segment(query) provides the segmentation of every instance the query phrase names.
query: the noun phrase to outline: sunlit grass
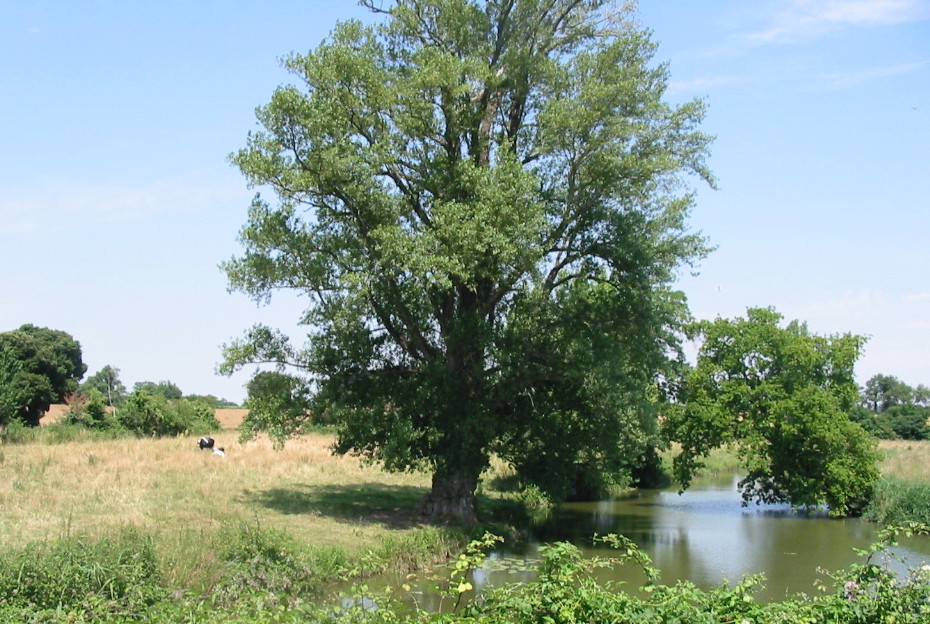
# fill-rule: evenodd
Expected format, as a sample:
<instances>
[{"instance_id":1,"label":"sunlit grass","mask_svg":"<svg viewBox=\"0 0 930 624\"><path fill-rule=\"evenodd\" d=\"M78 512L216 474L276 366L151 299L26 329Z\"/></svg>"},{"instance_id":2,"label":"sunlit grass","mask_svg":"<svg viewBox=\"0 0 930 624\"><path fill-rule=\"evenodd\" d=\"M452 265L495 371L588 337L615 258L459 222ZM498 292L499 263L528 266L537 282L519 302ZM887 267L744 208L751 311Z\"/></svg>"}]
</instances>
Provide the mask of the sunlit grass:
<instances>
[{"instance_id":1,"label":"sunlit grass","mask_svg":"<svg viewBox=\"0 0 930 624\"><path fill-rule=\"evenodd\" d=\"M879 449L882 455L881 470L883 476L891 476L904 481L921 482L930 482L930 441L883 440L879 444Z\"/></svg>"},{"instance_id":2,"label":"sunlit grass","mask_svg":"<svg viewBox=\"0 0 930 624\"><path fill-rule=\"evenodd\" d=\"M353 557L378 548L386 541L413 538L422 526L413 509L430 483L426 474L389 474L352 457L335 456L330 452L333 436L314 433L288 442L283 450L276 450L263 438L239 445L234 432L216 435L218 445L226 448L225 458L197 448L194 438L87 440L57 444L34 443L5 445L0 448L0 544L7 546L77 536L102 540L130 526L155 537L163 560L178 562L170 572L181 583L208 584L218 538L228 528L249 525L283 531L299 542L317 548L336 548Z\"/></svg>"}]
</instances>

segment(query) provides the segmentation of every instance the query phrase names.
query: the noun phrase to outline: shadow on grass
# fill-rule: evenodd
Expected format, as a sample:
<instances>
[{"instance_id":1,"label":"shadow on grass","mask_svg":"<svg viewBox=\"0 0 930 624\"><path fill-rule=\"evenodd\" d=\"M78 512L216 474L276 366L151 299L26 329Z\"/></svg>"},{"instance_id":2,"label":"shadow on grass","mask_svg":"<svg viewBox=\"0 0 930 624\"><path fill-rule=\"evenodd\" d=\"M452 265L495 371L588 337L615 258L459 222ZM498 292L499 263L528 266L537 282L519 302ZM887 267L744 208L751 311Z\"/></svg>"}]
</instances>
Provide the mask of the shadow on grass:
<instances>
[{"instance_id":1,"label":"shadow on grass","mask_svg":"<svg viewBox=\"0 0 930 624\"><path fill-rule=\"evenodd\" d=\"M297 485L254 492L248 490L242 495L245 501L263 506L283 514L312 514L331 517L350 522L378 524L395 529L408 528L422 524L424 520L416 511L418 502L427 492L427 488L408 486L394 486L377 483L362 483L349 486L331 485Z\"/></svg>"}]
</instances>

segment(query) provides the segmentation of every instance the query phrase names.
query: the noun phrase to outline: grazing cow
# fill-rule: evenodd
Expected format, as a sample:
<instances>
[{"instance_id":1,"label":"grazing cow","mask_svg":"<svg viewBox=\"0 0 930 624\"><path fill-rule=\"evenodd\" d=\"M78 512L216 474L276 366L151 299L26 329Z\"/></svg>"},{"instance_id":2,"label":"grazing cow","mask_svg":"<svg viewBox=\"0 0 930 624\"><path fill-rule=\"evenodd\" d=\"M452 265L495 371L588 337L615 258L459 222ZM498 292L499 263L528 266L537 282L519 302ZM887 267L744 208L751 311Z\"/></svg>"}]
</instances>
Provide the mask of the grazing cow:
<instances>
[{"instance_id":1,"label":"grazing cow","mask_svg":"<svg viewBox=\"0 0 930 624\"><path fill-rule=\"evenodd\" d=\"M212 437L203 437L198 440L197 444L200 450L209 449L213 449L215 441Z\"/></svg>"}]
</instances>

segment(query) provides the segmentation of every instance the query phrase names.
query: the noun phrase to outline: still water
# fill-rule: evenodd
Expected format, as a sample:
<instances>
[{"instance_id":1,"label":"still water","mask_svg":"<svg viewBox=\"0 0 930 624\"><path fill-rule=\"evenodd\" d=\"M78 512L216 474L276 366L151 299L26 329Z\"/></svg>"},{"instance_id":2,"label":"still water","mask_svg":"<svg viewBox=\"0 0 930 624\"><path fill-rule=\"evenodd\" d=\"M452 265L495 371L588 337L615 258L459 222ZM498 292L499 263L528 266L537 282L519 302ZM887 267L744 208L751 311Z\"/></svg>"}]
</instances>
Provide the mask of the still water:
<instances>
[{"instance_id":1,"label":"still water","mask_svg":"<svg viewBox=\"0 0 930 624\"><path fill-rule=\"evenodd\" d=\"M762 599L778 599L795 592L813 593L815 580L828 580L822 570L839 570L862 560L853 550L865 548L877 540L879 526L857 518L833 519L820 512L799 512L786 505L743 505L737 489L738 476L727 475L696 482L692 488L680 495L674 490L645 490L624 499L566 505L556 510L551 520L535 531L540 542L567 540L579 545L587 555L609 556L610 550L590 547L590 535L619 532L637 543L651 558L662 574L661 582L671 584L678 580L689 580L703 588L709 588L727 581L735 581L748 574L764 573L766 578ZM930 561L930 538L905 539L894 552L914 565ZM612 579L638 583L640 579L628 569L612 574Z\"/></svg>"},{"instance_id":2,"label":"still water","mask_svg":"<svg viewBox=\"0 0 930 624\"><path fill-rule=\"evenodd\" d=\"M472 580L477 589L532 579L531 569L539 559L538 545L555 541L572 541L588 556L611 557L611 549L592 545L594 534L620 533L634 541L648 554L662 574L660 583L669 584L686 579L705 589L740 579L747 574L765 573L765 587L756 594L761 601L777 600L798 592L815 593L815 581L829 582L823 570L836 571L863 560L853 549L864 549L877 540L879 526L860 519L831 519L824 514L793 511L788 505L751 505L743 508L737 488L738 476L729 475L697 481L686 493L679 495L676 490L644 490L626 498L588 503L565 504L554 511L549 520L533 529L534 539L517 550L510 544L490 554L485 568L476 571ZM930 537L903 538L893 552L913 566L930 562ZM641 586L645 576L630 563L611 570L598 571L599 578L626 583L629 591ZM429 608L436 600L422 584L417 602Z\"/></svg>"}]
</instances>

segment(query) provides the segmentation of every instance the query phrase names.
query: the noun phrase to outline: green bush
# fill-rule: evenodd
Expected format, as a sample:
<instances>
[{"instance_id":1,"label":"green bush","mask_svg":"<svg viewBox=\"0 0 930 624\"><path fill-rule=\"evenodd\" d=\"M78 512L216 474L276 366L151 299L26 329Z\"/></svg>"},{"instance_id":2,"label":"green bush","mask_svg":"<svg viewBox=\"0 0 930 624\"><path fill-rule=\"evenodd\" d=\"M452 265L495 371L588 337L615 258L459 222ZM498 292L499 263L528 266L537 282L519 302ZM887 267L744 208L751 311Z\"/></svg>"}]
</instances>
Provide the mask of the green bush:
<instances>
[{"instance_id":1,"label":"green bush","mask_svg":"<svg viewBox=\"0 0 930 624\"><path fill-rule=\"evenodd\" d=\"M112 539L90 542L79 539L66 539L50 544L32 544L20 549L8 549L0 555L0 613L18 611L24 612L81 613L96 616L139 613L167 596L167 592L162 588L152 540L130 530Z\"/></svg>"},{"instance_id":2,"label":"green bush","mask_svg":"<svg viewBox=\"0 0 930 624\"><path fill-rule=\"evenodd\" d=\"M20 420L12 420L5 426L0 426L0 442L7 444L23 444L33 442L38 439L40 433L40 429L36 427L28 427Z\"/></svg>"},{"instance_id":3,"label":"green bush","mask_svg":"<svg viewBox=\"0 0 930 624\"><path fill-rule=\"evenodd\" d=\"M121 426L137 435L154 437L208 433L219 429L220 425L214 415L214 410L203 401L191 401L184 399L167 399L161 396L152 394L145 390L138 390L128 397L125 405L118 413L117 419Z\"/></svg>"},{"instance_id":4,"label":"green bush","mask_svg":"<svg viewBox=\"0 0 930 624\"><path fill-rule=\"evenodd\" d=\"M227 568L214 596L223 604L233 604L256 592L261 593L269 604L296 604L301 596L311 595L321 589L323 583L338 578L345 572L347 561L344 552L338 549L312 548L300 545L284 532L246 524L234 530L226 530L220 539L221 547L219 554Z\"/></svg>"},{"instance_id":5,"label":"green bush","mask_svg":"<svg viewBox=\"0 0 930 624\"><path fill-rule=\"evenodd\" d=\"M869 520L884 524L899 525L911 522L930 524L930 483L924 482L912 482L904 481L891 477L886 477L881 479L875 488L870 502L864 512L864 516Z\"/></svg>"},{"instance_id":6,"label":"green bush","mask_svg":"<svg viewBox=\"0 0 930 624\"><path fill-rule=\"evenodd\" d=\"M97 389L91 389L87 394L77 395L70 404L65 420L67 424L79 425L93 429L107 430L120 429L120 424L116 415L110 412L105 398Z\"/></svg>"},{"instance_id":7,"label":"green bush","mask_svg":"<svg viewBox=\"0 0 930 624\"><path fill-rule=\"evenodd\" d=\"M930 408L913 405L897 405L889 408L883 415L888 418L892 429L898 438L906 440L925 440L930 439L930 427L927 423L930 418Z\"/></svg>"}]
</instances>

